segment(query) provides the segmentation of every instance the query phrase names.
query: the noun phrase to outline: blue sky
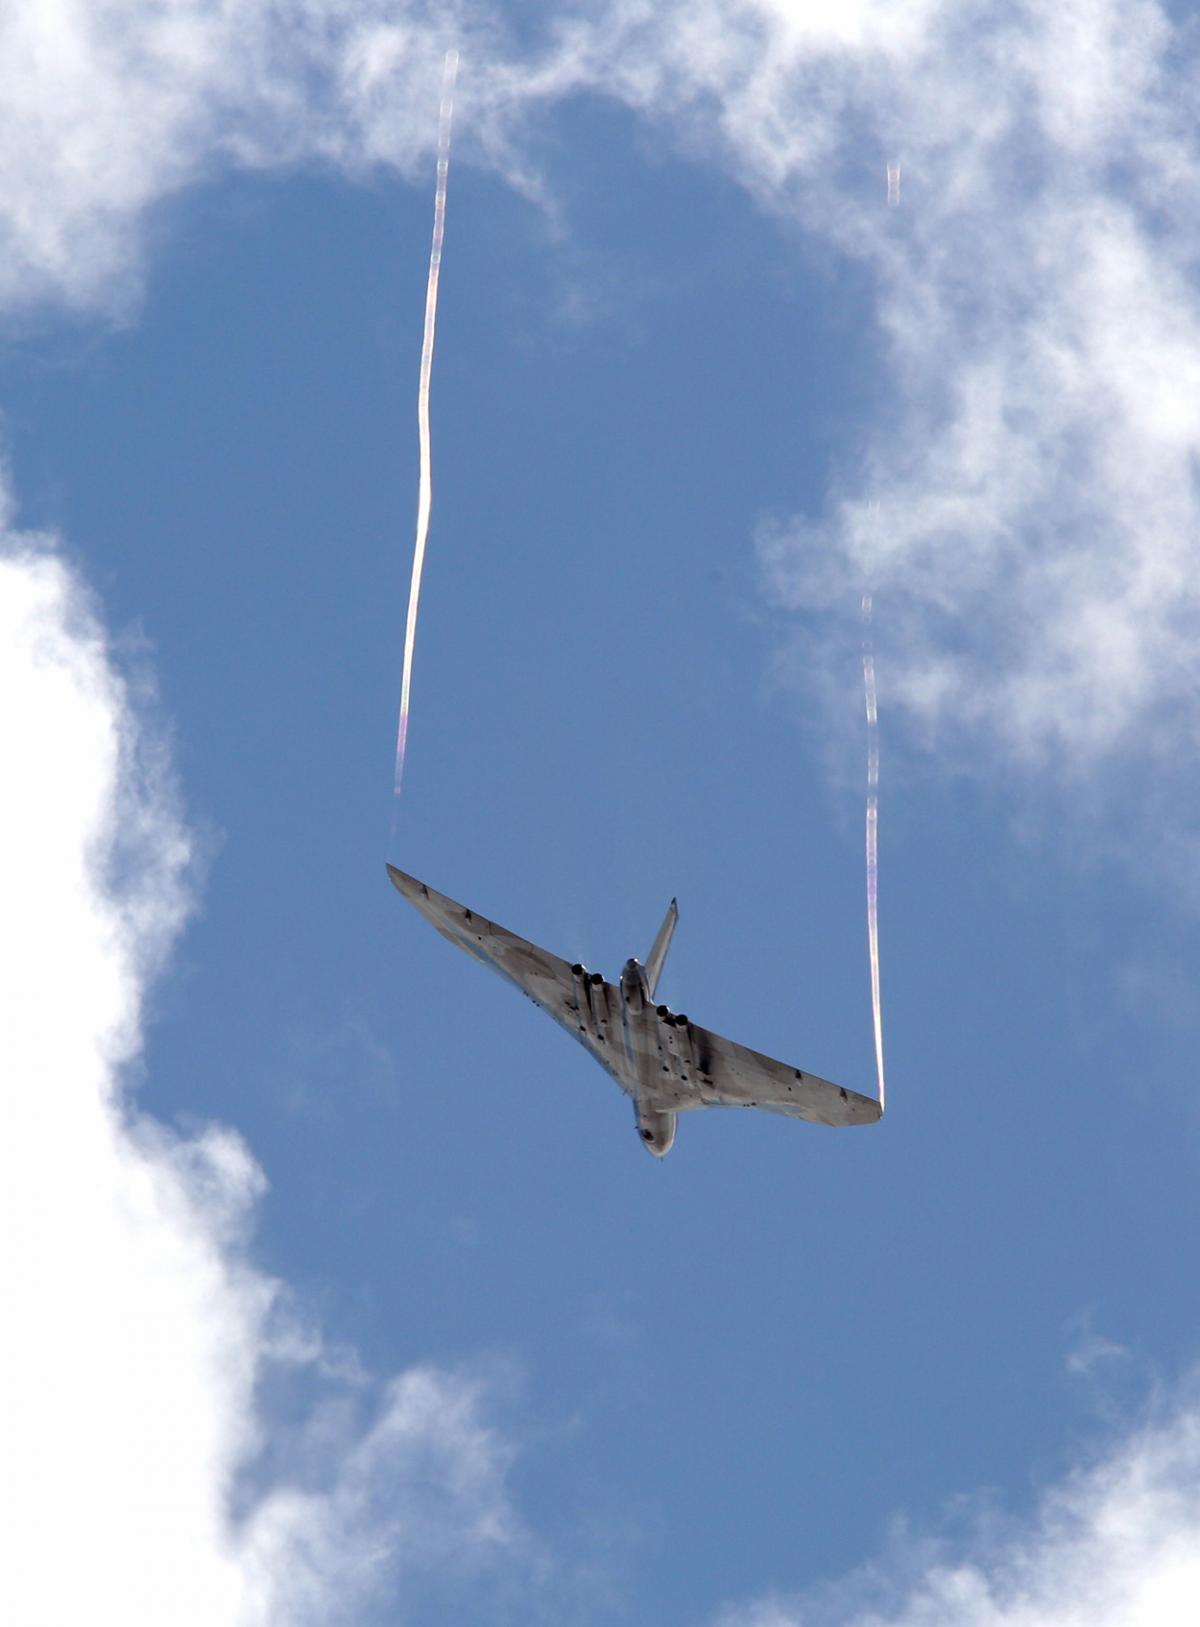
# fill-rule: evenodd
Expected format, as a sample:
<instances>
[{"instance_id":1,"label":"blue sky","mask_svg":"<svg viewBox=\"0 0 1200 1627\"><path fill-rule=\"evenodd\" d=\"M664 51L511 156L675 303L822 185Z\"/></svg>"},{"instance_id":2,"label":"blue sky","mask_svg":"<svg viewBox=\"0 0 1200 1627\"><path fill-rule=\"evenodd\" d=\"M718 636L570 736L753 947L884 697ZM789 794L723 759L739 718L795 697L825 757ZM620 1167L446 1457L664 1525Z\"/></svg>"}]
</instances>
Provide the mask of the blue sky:
<instances>
[{"instance_id":1,"label":"blue sky","mask_svg":"<svg viewBox=\"0 0 1200 1627\"><path fill-rule=\"evenodd\" d=\"M15 74L0 119L40 133L3 186L6 698L12 1216L21 1328L8 1381L31 1399L9 1479L30 1512L29 1565L4 1582L20 1620L62 1621L100 1584L130 1622L655 1622L701 1627L1190 1621L1200 1504L1192 1236L1196 1225L1194 541L1200 326L1186 111L1195 62L1155 5L1081 0L1052 21L1019 6L729 4L589 7L573 15L351 7L144 10L114 3L107 36L69 5L6 25ZM661 1166L638 1149L627 1101L557 1029L437 938L385 883L385 857L549 949L614 974L680 898L664 996L711 1028L867 1092L875 1088L864 910L860 593L874 589L883 758L880 885L888 1114L878 1128L838 1134L757 1114L690 1115ZM433 386L434 513L417 648L408 773L390 844L392 758L416 488L415 408L441 50L463 50ZM84 1579L38 1563L49 1525ZM886 207L885 157L903 162L900 207Z\"/></svg>"}]
</instances>

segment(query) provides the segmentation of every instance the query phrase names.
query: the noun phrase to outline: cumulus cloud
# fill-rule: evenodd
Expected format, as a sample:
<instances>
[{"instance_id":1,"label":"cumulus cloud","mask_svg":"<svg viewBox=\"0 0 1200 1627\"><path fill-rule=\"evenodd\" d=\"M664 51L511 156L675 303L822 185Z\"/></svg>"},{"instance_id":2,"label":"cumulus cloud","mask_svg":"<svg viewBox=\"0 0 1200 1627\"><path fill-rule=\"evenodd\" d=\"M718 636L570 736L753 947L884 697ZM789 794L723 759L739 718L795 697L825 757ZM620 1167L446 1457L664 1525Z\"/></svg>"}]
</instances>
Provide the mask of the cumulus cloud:
<instances>
[{"instance_id":1,"label":"cumulus cloud","mask_svg":"<svg viewBox=\"0 0 1200 1627\"><path fill-rule=\"evenodd\" d=\"M460 156L536 186L535 117L581 91L618 98L695 158L730 170L762 204L873 274L881 392L821 514L777 518L760 539L772 591L826 633L836 663L863 585L875 588L884 704L944 749L980 741L1033 769L1077 774L1137 752L1161 767L1196 721L1199 340L1195 41L1153 0L601 0L517 30L500 5L389 0L47 0L1 13L0 312L55 308L125 315L135 306L156 209L226 167L390 165L411 176L433 148L442 50L463 50L457 124ZM479 1387L430 1368L378 1387L291 1324L285 1290L253 1266L246 1243L264 1176L238 1136L217 1126L185 1139L136 1111L125 1084L140 1049L144 995L187 914L189 846L164 755L144 728L80 580L45 540L15 535L6 513L0 571L0 721L6 762L3 1057L8 1121L2 1156L8 1296L7 1394L21 1398L5 1453L12 1505L0 1597L20 1621L83 1619L96 1596L121 1603L126 1619L214 1622L336 1621L372 1589L446 1558L453 1539L482 1562L521 1543L503 1485L507 1446L488 1425ZM839 1617L856 1623L1172 1624L1200 1590L1200 1423L1188 1408L1054 1494L1027 1535L976 1559L931 1564L896 1603ZM285 1462L265 1461L264 1374L291 1363L326 1387ZM728 1618L765 1627L810 1620L786 1601ZM884 162L903 161L901 206L885 207Z\"/></svg>"},{"instance_id":2,"label":"cumulus cloud","mask_svg":"<svg viewBox=\"0 0 1200 1627\"><path fill-rule=\"evenodd\" d=\"M809 646L809 674L841 674L834 704L856 702L857 601L864 586L875 590L885 706L948 759L1016 762L1039 776L1068 781L1135 754L1161 770L1173 761L1180 727L1196 724L1194 654L1200 622L1194 542L1200 528L1200 304L1196 274L1200 240L1189 203L1200 161L1193 116L1198 62L1194 33L1175 24L1158 0L1079 0L1049 8L1024 0L914 1L716 0L654 6L617 0L556 37L557 95L585 86L626 100L699 159L730 169L763 204L871 272L881 359L877 400L865 407L860 444L843 448L823 511L763 526L760 550L772 592L826 632L825 660ZM906 186L898 209L886 206L885 162L902 160Z\"/></svg>"},{"instance_id":3,"label":"cumulus cloud","mask_svg":"<svg viewBox=\"0 0 1200 1627\"><path fill-rule=\"evenodd\" d=\"M537 188L534 117L582 91L620 99L697 159L730 169L758 199L873 275L882 366L859 446L845 448L823 512L775 519L760 539L767 576L776 597L825 629L834 669L852 683L848 612L866 581L876 589L884 702L925 740L978 757L979 742L1039 773L1074 775L1135 751L1162 764L1180 727L1196 722L1191 655L1200 626L1193 553L1200 515L1194 470L1200 443L1200 306L1196 294L1196 43L1158 0L1076 0L1050 7L1023 0L658 0L603 0L521 22L503 4L319 0L175 0L167 7L126 0L48 0L0 18L0 136L10 160L0 181L0 310L48 302L119 311L136 297L148 225L160 201L226 165L391 165L412 176L434 142L441 51L452 42L464 52L455 130L461 160L498 166L516 185ZM884 160L904 162L901 206L885 206Z\"/></svg>"},{"instance_id":4,"label":"cumulus cloud","mask_svg":"<svg viewBox=\"0 0 1200 1627\"><path fill-rule=\"evenodd\" d=\"M1063 8L986 4L915 9L887 45L867 39L849 68L823 58L848 99L823 159L771 169L741 140L737 150L776 206L794 208L875 273L875 314L891 376L825 512L767 526L760 542L769 580L782 603L826 618L848 652L858 590L875 589L886 701L943 751L977 755L981 742L1037 772L1071 777L1133 750L1167 761L1182 717L1194 716L1193 650L1200 623L1194 564L1199 510L1194 466L1200 445L1200 309L1195 280L1197 237L1181 198L1200 156L1189 117L1196 60L1159 6L1136 0L1082 0ZM904 158L905 189L900 209L884 208L882 177L852 184L850 149L871 134L879 152ZM793 64L793 93L818 95L811 62ZM774 50L789 49L781 17Z\"/></svg>"},{"instance_id":5,"label":"cumulus cloud","mask_svg":"<svg viewBox=\"0 0 1200 1627\"><path fill-rule=\"evenodd\" d=\"M723 1612L716 1627L1020 1627L1185 1627L1194 1620L1200 1588L1200 1412L1192 1399L1170 1417L1136 1433L1091 1468L1073 1475L1046 1497L1026 1530L979 1538L974 1554L955 1558L940 1546L898 1532L890 1557L821 1597L795 1601L777 1598Z\"/></svg>"},{"instance_id":6,"label":"cumulus cloud","mask_svg":"<svg viewBox=\"0 0 1200 1627\"><path fill-rule=\"evenodd\" d=\"M114 664L95 608L76 574L46 539L17 535L4 516L0 566L0 757L4 764L0 1068L5 1084L5 1133L0 1139L5 1299L4 1565L0 1577L0 1615L29 1625L90 1619L97 1599L122 1621L248 1626L357 1620L376 1591L393 1591L389 1621L399 1618L406 1583L430 1569L477 1565L521 1549L522 1535L504 1489L510 1447L487 1422L485 1391L471 1378L424 1367L377 1385L302 1326L283 1286L254 1266L247 1240L264 1177L241 1138L218 1125L184 1137L136 1109L127 1081L141 1050L145 995L187 914L190 847L164 753ZM289 1374L307 1387L299 1421L272 1422L265 1411L275 1378Z\"/></svg>"},{"instance_id":7,"label":"cumulus cloud","mask_svg":"<svg viewBox=\"0 0 1200 1627\"><path fill-rule=\"evenodd\" d=\"M179 0L147 6L140 0L45 0L37 6L6 7L0 18L0 51L7 66L0 92L0 138L8 157L0 187L0 307L11 310L46 302L121 313L137 297L149 214L164 198L229 166L285 165L302 159L365 164L381 158L404 168L429 147L442 48L456 30L453 7L371 1L352 8L333 0Z\"/></svg>"}]
</instances>

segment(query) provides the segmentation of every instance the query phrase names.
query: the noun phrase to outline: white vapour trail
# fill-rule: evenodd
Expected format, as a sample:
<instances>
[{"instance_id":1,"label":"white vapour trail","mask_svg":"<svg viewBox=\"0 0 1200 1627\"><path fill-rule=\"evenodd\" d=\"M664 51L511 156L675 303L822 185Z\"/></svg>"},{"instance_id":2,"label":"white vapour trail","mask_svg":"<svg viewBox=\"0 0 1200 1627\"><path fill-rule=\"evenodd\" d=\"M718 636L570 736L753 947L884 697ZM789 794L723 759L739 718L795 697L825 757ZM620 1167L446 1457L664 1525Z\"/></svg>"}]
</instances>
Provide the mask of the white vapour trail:
<instances>
[{"instance_id":1,"label":"white vapour trail","mask_svg":"<svg viewBox=\"0 0 1200 1627\"><path fill-rule=\"evenodd\" d=\"M873 1024L879 1098L881 1109L885 1107L885 1083L883 1053L877 900L879 747L876 684L872 636L872 596L866 593L862 601L864 628L863 670L867 734L866 870L867 914Z\"/></svg>"},{"instance_id":2,"label":"white vapour trail","mask_svg":"<svg viewBox=\"0 0 1200 1627\"><path fill-rule=\"evenodd\" d=\"M458 66L458 52L452 49L445 54L438 134L436 193L418 389L418 415L420 467L417 525L408 608L393 791L398 796L401 790L407 745L413 653L432 498L429 409L430 384L435 334L440 265L444 232L447 184L454 92Z\"/></svg>"}]
</instances>

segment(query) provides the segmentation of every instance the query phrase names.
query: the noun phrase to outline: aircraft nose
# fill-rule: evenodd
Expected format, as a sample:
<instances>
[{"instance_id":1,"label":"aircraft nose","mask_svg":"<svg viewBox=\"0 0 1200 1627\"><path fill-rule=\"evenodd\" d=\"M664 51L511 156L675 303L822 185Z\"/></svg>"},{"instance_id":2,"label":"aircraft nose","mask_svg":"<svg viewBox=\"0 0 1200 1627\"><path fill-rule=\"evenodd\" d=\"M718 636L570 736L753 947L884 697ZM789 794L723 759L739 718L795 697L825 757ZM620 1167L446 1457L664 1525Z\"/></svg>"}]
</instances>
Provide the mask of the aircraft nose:
<instances>
[{"instance_id":1,"label":"aircraft nose","mask_svg":"<svg viewBox=\"0 0 1200 1627\"><path fill-rule=\"evenodd\" d=\"M675 1136L675 1116L673 1112L657 1110L639 1110L637 1114L637 1125L639 1136L646 1150L658 1159L663 1158L672 1147Z\"/></svg>"}]
</instances>

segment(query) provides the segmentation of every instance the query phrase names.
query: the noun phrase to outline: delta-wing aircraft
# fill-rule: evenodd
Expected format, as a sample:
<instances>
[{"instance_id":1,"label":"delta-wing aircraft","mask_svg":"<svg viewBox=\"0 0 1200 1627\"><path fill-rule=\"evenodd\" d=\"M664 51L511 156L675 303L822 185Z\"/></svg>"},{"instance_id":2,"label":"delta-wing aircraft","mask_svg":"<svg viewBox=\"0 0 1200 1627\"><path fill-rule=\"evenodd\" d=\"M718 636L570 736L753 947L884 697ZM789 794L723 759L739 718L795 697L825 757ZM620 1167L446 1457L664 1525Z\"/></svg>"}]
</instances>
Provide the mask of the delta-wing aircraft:
<instances>
[{"instance_id":1,"label":"delta-wing aircraft","mask_svg":"<svg viewBox=\"0 0 1200 1627\"><path fill-rule=\"evenodd\" d=\"M655 993L678 918L677 902L672 900L645 964L630 957L615 986L577 962L572 965L487 919L388 864L390 881L446 939L504 976L579 1041L632 1098L638 1132L647 1150L661 1159L674 1143L677 1112L709 1106L755 1107L831 1127L873 1123L882 1116L879 1102L734 1043L655 1003Z\"/></svg>"}]
</instances>

